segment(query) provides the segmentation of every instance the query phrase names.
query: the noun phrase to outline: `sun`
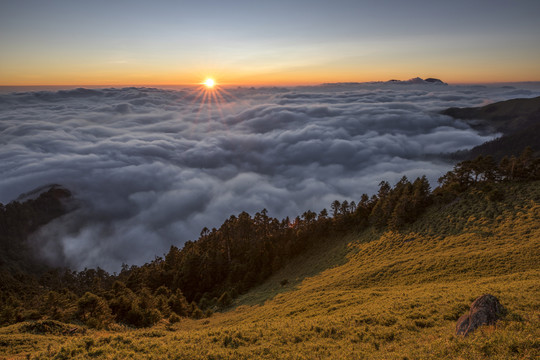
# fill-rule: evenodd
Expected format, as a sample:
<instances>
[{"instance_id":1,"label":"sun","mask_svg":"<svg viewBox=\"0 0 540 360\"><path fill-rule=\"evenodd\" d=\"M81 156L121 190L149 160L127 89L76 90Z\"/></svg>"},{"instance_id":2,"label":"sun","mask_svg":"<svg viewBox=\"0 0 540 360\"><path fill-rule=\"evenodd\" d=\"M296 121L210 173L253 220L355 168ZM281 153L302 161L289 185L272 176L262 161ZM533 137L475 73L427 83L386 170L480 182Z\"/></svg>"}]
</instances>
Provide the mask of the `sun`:
<instances>
[{"instance_id":1,"label":"sun","mask_svg":"<svg viewBox=\"0 0 540 360\"><path fill-rule=\"evenodd\" d=\"M204 82L203 84L208 88L210 89L214 87L215 86L215 82L214 79L210 78L207 78Z\"/></svg>"},{"instance_id":2,"label":"sun","mask_svg":"<svg viewBox=\"0 0 540 360\"><path fill-rule=\"evenodd\" d=\"M194 94L193 103L199 103L199 110L198 114L202 111L208 111L209 117L212 117L212 111L218 111L223 119L223 113L222 111L235 97L224 88L222 83L217 82L213 77L206 77L205 80L201 81L194 90Z\"/></svg>"}]
</instances>

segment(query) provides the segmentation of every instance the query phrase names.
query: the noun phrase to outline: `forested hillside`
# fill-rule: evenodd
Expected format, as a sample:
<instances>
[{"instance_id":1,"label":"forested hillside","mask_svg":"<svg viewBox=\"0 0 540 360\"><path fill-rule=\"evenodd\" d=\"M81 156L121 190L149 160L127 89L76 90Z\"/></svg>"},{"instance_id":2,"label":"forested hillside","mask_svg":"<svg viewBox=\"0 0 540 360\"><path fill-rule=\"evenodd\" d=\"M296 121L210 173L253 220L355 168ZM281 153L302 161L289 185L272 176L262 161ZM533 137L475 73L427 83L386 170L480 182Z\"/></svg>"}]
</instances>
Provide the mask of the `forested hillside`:
<instances>
[{"instance_id":1,"label":"forested hillside","mask_svg":"<svg viewBox=\"0 0 540 360\"><path fill-rule=\"evenodd\" d=\"M118 275L112 275L99 268L78 272L67 269L51 269L37 273L20 268L15 272L8 270L22 261L8 259L2 275L0 303L0 323L7 324L25 320L42 318L86 324L91 327L104 328L114 323L138 327L151 326L163 318L175 322L182 317L202 318L227 308L238 295L245 293L271 276L305 252L330 238L370 228L376 231L399 230L413 223L432 206L451 203L473 187L493 203L505 199L505 192L496 184L534 181L540 179L540 159L528 148L518 157L505 158L498 164L489 156L459 163L439 180L440 184L433 192L425 176L410 182L405 176L392 187L388 182L381 182L378 193L371 196L365 194L357 201L333 201L329 212L325 209L318 212L307 211L294 219L278 219L270 217L264 209L252 216L244 212L229 218L217 229L203 229L199 240L186 243L182 249L173 246L168 253L142 266L125 266ZM48 220L38 211L45 209L51 218L62 213L61 199L70 195L66 190L53 188L36 199L21 203L11 203L2 208L1 222L9 235L3 243L7 255L25 248L24 236L31 217L34 228ZM32 256L26 256L23 261L32 263Z\"/></svg>"},{"instance_id":2,"label":"forested hillside","mask_svg":"<svg viewBox=\"0 0 540 360\"><path fill-rule=\"evenodd\" d=\"M40 310L33 315L41 321L29 321L0 328L0 356L36 359L133 358L223 359L295 359L299 358L400 359L428 358L439 359L534 359L539 357L538 298L538 282L540 278L540 180L534 180L529 170L511 178L501 175L499 166L492 177L492 169L479 170L483 160L458 165L441 179L441 186L429 195L431 204L412 221L398 228L370 225L370 216L355 229L355 219L366 219L355 212L338 210L326 218L332 234L313 243L262 282L235 299L223 298L217 302L232 304L226 310L204 319L187 319L174 314L189 306L164 285L152 291L151 274L158 280L167 270L167 259L160 259L139 268L126 269L120 279L97 270L73 274L72 289L83 285L94 292L80 295L65 289L50 291L33 305ZM496 295L505 307L506 315L494 326L483 327L468 337L455 336L455 321L466 311L473 300L484 293ZM393 222L399 190L415 186L402 181L392 188L382 184L383 191L373 197L383 210L379 214ZM128 310L128 319L136 314L136 309L164 317L170 311L170 318L159 321L150 328L132 329L121 316L132 302L138 307ZM141 290L130 290L130 282L148 276ZM196 241L191 246L189 255L202 254L205 248ZM182 260L184 250L172 250ZM525 165L525 155L514 164ZM26 307L19 302L14 312ZM87 327L103 327L108 330L94 330ZM210 241L210 233L200 237ZM221 252L227 258L226 246ZM523 166L532 171L535 167Z\"/></svg>"}]
</instances>

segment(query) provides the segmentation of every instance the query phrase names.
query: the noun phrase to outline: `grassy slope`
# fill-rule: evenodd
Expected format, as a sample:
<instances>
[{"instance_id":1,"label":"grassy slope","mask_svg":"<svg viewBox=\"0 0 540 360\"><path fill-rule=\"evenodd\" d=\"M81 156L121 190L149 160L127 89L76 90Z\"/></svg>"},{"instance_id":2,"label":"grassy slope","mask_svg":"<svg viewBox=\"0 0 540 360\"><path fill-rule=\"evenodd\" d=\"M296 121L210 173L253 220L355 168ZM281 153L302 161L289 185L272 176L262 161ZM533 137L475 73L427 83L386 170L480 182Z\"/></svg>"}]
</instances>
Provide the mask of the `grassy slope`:
<instances>
[{"instance_id":1,"label":"grassy slope","mask_svg":"<svg viewBox=\"0 0 540 360\"><path fill-rule=\"evenodd\" d=\"M203 320L185 320L173 326L162 322L153 328L140 330L90 331L83 335L37 335L21 332L21 323L0 330L0 358L25 358L28 353L37 358L186 359L264 358L317 359L418 359L427 358L468 359L532 359L540 356L540 196L540 182L523 185L499 185L506 188L505 200L495 203L486 201L481 193L471 193L449 205L432 209L408 229L401 232L374 233L370 231L334 240L314 250L274 276L265 284L237 300L238 308ZM467 338L453 336L455 321L475 298L485 293L495 294L507 308L509 313L496 327L483 328ZM283 287L278 282L288 278L289 284Z\"/></svg>"}]
</instances>

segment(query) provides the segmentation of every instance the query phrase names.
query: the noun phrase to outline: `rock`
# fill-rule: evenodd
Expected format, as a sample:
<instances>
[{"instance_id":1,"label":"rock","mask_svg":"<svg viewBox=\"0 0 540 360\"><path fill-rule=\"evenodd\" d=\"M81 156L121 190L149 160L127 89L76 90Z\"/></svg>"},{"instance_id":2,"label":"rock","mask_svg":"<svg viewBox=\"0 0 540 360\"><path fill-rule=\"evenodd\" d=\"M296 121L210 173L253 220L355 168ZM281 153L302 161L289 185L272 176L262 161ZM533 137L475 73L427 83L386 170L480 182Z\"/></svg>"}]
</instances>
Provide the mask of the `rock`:
<instances>
[{"instance_id":1,"label":"rock","mask_svg":"<svg viewBox=\"0 0 540 360\"><path fill-rule=\"evenodd\" d=\"M456 334L466 336L471 332L472 332L482 325L492 325L505 313L505 308L500 303L498 299L493 295L485 294L476 299L471 305L470 311L459 318L456 325Z\"/></svg>"}]
</instances>

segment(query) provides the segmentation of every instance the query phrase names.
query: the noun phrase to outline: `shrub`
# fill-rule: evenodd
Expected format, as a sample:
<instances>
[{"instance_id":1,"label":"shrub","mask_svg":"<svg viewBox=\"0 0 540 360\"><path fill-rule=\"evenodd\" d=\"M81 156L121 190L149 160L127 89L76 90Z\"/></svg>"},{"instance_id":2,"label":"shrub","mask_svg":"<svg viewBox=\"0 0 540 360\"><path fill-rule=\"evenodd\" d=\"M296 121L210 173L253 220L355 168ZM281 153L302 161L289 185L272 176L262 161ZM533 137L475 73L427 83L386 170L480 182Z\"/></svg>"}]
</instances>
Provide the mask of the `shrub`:
<instances>
[{"instance_id":1,"label":"shrub","mask_svg":"<svg viewBox=\"0 0 540 360\"><path fill-rule=\"evenodd\" d=\"M204 317L204 315L201 309L197 308L192 312L191 317L195 319L200 319Z\"/></svg>"},{"instance_id":2,"label":"shrub","mask_svg":"<svg viewBox=\"0 0 540 360\"><path fill-rule=\"evenodd\" d=\"M174 312L170 315L169 320L169 322L172 324L180 322L181 318L175 313Z\"/></svg>"},{"instance_id":3,"label":"shrub","mask_svg":"<svg viewBox=\"0 0 540 360\"><path fill-rule=\"evenodd\" d=\"M77 302L77 310L76 317L90 327L99 328L103 328L112 321L111 310L105 300L98 296L87 291Z\"/></svg>"}]
</instances>

